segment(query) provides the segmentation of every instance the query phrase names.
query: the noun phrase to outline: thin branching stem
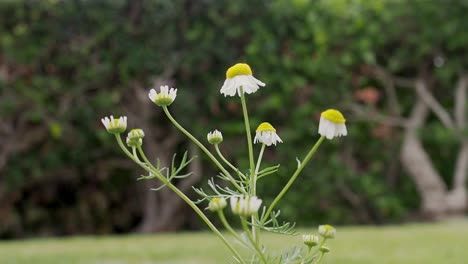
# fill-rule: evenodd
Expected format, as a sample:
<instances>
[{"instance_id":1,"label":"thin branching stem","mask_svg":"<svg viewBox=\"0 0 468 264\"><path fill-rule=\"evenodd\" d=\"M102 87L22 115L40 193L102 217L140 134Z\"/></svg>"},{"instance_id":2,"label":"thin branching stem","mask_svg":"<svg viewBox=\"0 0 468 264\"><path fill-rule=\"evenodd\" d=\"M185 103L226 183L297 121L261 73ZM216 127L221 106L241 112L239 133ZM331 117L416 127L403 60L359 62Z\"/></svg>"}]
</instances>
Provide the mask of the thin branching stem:
<instances>
[{"instance_id":1,"label":"thin branching stem","mask_svg":"<svg viewBox=\"0 0 468 264\"><path fill-rule=\"evenodd\" d=\"M322 260L325 253L322 252L316 262L314 262L314 264L318 264L321 263Z\"/></svg>"},{"instance_id":2,"label":"thin branching stem","mask_svg":"<svg viewBox=\"0 0 468 264\"><path fill-rule=\"evenodd\" d=\"M317 254L322 246L324 245L327 239L328 238L323 238L323 239L316 249L314 251L312 255L313 256Z\"/></svg>"},{"instance_id":3,"label":"thin branching stem","mask_svg":"<svg viewBox=\"0 0 468 264\"><path fill-rule=\"evenodd\" d=\"M242 87L240 89L241 98L241 102L243 111L244 121L246 132L247 141L248 147L249 158L250 172L250 181L251 179L250 188L250 194L251 196L255 196L255 183L256 179L254 170L255 166L254 162L253 149L252 139L250 125L248 113L245 96L245 94ZM256 241L257 234L256 236L257 231L253 224L254 224L254 217L256 216L252 216L252 233Z\"/></svg>"},{"instance_id":4,"label":"thin branching stem","mask_svg":"<svg viewBox=\"0 0 468 264\"><path fill-rule=\"evenodd\" d=\"M219 144L214 144L215 148L216 151L221 160L232 169L232 170L241 175L244 177L246 176L237 168L225 158L221 151L219 147Z\"/></svg>"},{"instance_id":5,"label":"thin branching stem","mask_svg":"<svg viewBox=\"0 0 468 264\"><path fill-rule=\"evenodd\" d=\"M119 134L115 134L116 138L119 145L125 153L129 157L144 169L149 172L154 174L162 183L166 185L188 204L199 216L205 223L222 241L231 252L242 264L246 264L239 253L235 249L229 242L219 231L206 216L187 196L169 181L157 170L154 167L149 161L143 151L141 147L137 148L146 165L137 158L132 155L123 143L121 138Z\"/></svg>"},{"instance_id":6,"label":"thin branching stem","mask_svg":"<svg viewBox=\"0 0 468 264\"><path fill-rule=\"evenodd\" d=\"M319 147L325 139L326 138L322 135L311 149L300 165L291 177L287 184L285 185L281 191L277 196L269 207L265 214L263 215L262 222L265 222L268 218L276 205L281 199L284 195L289 189L292 185L298 176L316 152L317 151Z\"/></svg>"},{"instance_id":7,"label":"thin branching stem","mask_svg":"<svg viewBox=\"0 0 468 264\"><path fill-rule=\"evenodd\" d=\"M249 246L234 229L230 225L225 217L224 213L222 210L218 210L217 212L220 219L225 228L233 235L235 239L245 246L250 248L250 244Z\"/></svg>"},{"instance_id":8,"label":"thin branching stem","mask_svg":"<svg viewBox=\"0 0 468 264\"><path fill-rule=\"evenodd\" d=\"M260 167L260 166L264 152L266 145L264 144L262 144L261 150L260 150L256 165L255 170L252 177L252 181L251 184L252 184L251 188L253 189L252 193L255 197L256 193L256 188L257 178Z\"/></svg>"},{"instance_id":9,"label":"thin branching stem","mask_svg":"<svg viewBox=\"0 0 468 264\"><path fill-rule=\"evenodd\" d=\"M143 167L146 171L147 169L144 165L138 158L138 157L133 155L127 148L124 144L121 138L120 134L114 134L119 146L121 146L120 147L128 157L136 163Z\"/></svg>"},{"instance_id":10,"label":"thin branching stem","mask_svg":"<svg viewBox=\"0 0 468 264\"><path fill-rule=\"evenodd\" d=\"M240 90L241 98L241 102L243 111L244 121L246 131L246 135L247 139L249 156L250 172L251 176L254 172L254 166L253 148L251 132L250 126L249 119L246 102L245 95L243 90L241 86Z\"/></svg>"},{"instance_id":11,"label":"thin branching stem","mask_svg":"<svg viewBox=\"0 0 468 264\"><path fill-rule=\"evenodd\" d=\"M183 133L199 147L213 162L229 180L237 190L243 193L246 193L244 189L240 186L232 176L220 163L203 144L199 141L191 134L184 128L173 118L168 109L165 105L164 107L162 107L166 115L173 124Z\"/></svg>"},{"instance_id":12,"label":"thin branching stem","mask_svg":"<svg viewBox=\"0 0 468 264\"><path fill-rule=\"evenodd\" d=\"M138 161L139 162L141 163L141 161L138 156L136 150L136 148L134 147L132 147L132 151L133 155Z\"/></svg>"},{"instance_id":13,"label":"thin branching stem","mask_svg":"<svg viewBox=\"0 0 468 264\"><path fill-rule=\"evenodd\" d=\"M257 177L262 159L263 155L266 145L262 144L261 150L260 150L255 169L254 173L252 174L251 181L252 195L256 197L256 191ZM259 241L259 228L254 225L256 217L257 219L258 217L258 213L254 214L256 215L253 215L251 220L252 222L252 232L254 240L258 243Z\"/></svg>"},{"instance_id":14,"label":"thin branching stem","mask_svg":"<svg viewBox=\"0 0 468 264\"><path fill-rule=\"evenodd\" d=\"M199 216L206 224L222 241L234 255L241 263L245 264L241 256L228 241L219 231L206 216L186 195L171 183L167 182L167 186L172 190L188 204Z\"/></svg>"},{"instance_id":15,"label":"thin branching stem","mask_svg":"<svg viewBox=\"0 0 468 264\"><path fill-rule=\"evenodd\" d=\"M159 170L155 167L154 166L149 160L146 156L141 146L139 148L138 146L138 151L140 155L144 161L148 166L149 167L150 167L152 171L156 171L160 174L162 175Z\"/></svg>"},{"instance_id":16,"label":"thin branching stem","mask_svg":"<svg viewBox=\"0 0 468 264\"><path fill-rule=\"evenodd\" d=\"M259 247L258 243L255 242L250 231L247 223L247 219L245 217L241 217L241 223L244 230L245 231L248 238L255 250L258 256L259 256L263 263L268 264L268 263L265 256Z\"/></svg>"}]
</instances>

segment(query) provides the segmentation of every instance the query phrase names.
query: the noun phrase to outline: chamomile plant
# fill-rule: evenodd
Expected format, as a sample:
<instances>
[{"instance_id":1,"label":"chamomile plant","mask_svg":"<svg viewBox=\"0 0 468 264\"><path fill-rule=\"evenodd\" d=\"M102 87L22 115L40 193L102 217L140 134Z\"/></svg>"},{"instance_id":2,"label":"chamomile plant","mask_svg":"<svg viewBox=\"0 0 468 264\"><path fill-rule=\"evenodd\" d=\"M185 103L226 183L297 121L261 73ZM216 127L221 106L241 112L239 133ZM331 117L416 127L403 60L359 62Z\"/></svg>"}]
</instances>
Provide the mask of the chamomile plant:
<instances>
[{"instance_id":1,"label":"chamomile plant","mask_svg":"<svg viewBox=\"0 0 468 264\"><path fill-rule=\"evenodd\" d=\"M222 96L238 96L242 106L248 154L249 168L239 168L234 165L222 153L220 146L224 140L220 130L213 130L207 134L206 142L213 146L208 148L205 143L196 138L173 117L169 109L176 99L177 89L166 86L150 89L148 96L165 114L175 127L197 145L219 170L218 176L208 179L208 189L192 187L200 197L194 202L172 182L174 179L190 177L191 173L182 173L191 160L186 152L178 163L174 160L165 167L160 163L154 164L149 161L143 149L144 130L134 128L128 133L125 145L121 136L127 130L127 118L123 116L118 118L106 117L101 120L107 131L115 136L116 141L126 155L148 173L140 179L161 181L163 187L168 187L189 205L232 254L232 258L225 261L229 263L254 264L254 263L269 264L295 263L300 264L319 264L330 251L327 240L334 239L337 230L330 225L320 225L316 234L304 234L302 238L303 246L296 246L281 252L269 251L262 241L261 232L270 232L285 235L298 235L294 223L280 221L280 211L276 206L293 184L325 139L332 140L333 138L347 135L346 120L338 110L330 109L322 112L318 131L319 137L302 160L297 159L297 167L285 185L270 204L266 204L261 198L261 194L257 193L257 183L259 179L277 172L280 165L269 167L262 166L263 153L266 147L271 148L284 142L272 124L265 122L259 124L253 137L250 125L246 96L261 90L265 83L255 78L249 65L244 63L237 63L226 71L226 79L220 90ZM229 239L221 233L219 227L215 226L209 218L218 217L224 228L230 234ZM242 228L238 230L234 229L232 221L238 221ZM225 211L230 211L231 216L231 223L225 215ZM254 144L259 145L259 153L255 155ZM222 185L219 181L226 181Z\"/></svg>"}]
</instances>

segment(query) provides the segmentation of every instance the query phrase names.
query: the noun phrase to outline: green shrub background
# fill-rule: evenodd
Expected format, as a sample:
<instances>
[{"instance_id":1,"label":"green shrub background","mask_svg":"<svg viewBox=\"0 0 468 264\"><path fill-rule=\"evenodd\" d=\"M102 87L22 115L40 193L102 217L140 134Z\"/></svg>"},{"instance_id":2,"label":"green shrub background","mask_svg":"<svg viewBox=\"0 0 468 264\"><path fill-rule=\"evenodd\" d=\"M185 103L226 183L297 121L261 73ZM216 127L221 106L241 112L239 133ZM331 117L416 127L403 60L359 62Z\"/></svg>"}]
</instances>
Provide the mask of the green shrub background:
<instances>
[{"instance_id":1,"label":"green shrub background","mask_svg":"<svg viewBox=\"0 0 468 264\"><path fill-rule=\"evenodd\" d=\"M357 118L350 111L352 103L387 113L391 111L385 103L383 85L367 74L367 65L382 65L391 72L410 77L420 71L429 71L437 79L437 89L434 93L448 109L452 106L452 87L460 70L467 67L468 34L466 30L467 1L344 1L336 0L214 1L161 1L8 1L0 3L0 92L1 150L0 163L0 238L36 235L63 235L79 233L133 232L142 218L142 183L135 180L142 172L126 160L100 122L102 116L127 114L137 95L129 87L151 88L156 80L165 80L178 89L178 96L171 109L180 122L204 141L207 132L216 128L222 130L225 138L223 150L239 158L234 161L247 167L246 149L236 147L245 140L239 98L224 98L219 92L227 68L237 62L249 62L257 78L268 84L248 99L252 126L266 120L274 124L285 143L268 149L265 156L270 164L282 163L279 173L259 182L259 188L265 201L271 201L296 167L295 156L302 157L317 138L318 119L321 111L329 107L342 109L348 119L349 137L325 143L280 205L283 217L297 221L300 226L327 222L337 224L387 223L408 220L417 212L419 197L414 185L401 169L398 159L401 133L397 127L389 127ZM432 117L427 130L420 132L437 168L443 171L453 167L457 144L454 136L449 133ZM356 91L372 86L383 97L373 106L356 100ZM174 134L158 107L150 105L148 111L155 111L150 122ZM410 92L399 90L403 114L407 114L413 99ZM217 172L205 161L202 185ZM437 55L445 59L444 67L436 68L432 62ZM189 147L184 139L173 147L180 152ZM142 126L129 116L129 127ZM199 228L190 224L188 216L184 228Z\"/></svg>"}]
</instances>

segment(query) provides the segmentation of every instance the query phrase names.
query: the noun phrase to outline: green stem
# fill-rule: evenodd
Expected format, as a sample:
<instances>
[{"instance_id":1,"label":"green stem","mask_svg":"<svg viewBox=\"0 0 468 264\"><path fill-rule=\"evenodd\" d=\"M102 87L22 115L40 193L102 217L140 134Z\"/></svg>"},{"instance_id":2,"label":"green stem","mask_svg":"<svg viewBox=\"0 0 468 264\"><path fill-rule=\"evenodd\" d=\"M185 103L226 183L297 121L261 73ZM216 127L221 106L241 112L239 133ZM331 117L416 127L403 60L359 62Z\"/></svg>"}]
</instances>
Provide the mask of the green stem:
<instances>
[{"instance_id":1,"label":"green stem","mask_svg":"<svg viewBox=\"0 0 468 264\"><path fill-rule=\"evenodd\" d=\"M241 255L237 252L227 240L211 222L199 208L182 192L176 187L169 182L166 182L167 186L172 190L188 204L199 216L206 224L223 242L241 263L245 263L242 259Z\"/></svg>"},{"instance_id":2,"label":"green stem","mask_svg":"<svg viewBox=\"0 0 468 264\"><path fill-rule=\"evenodd\" d=\"M254 173L251 177L251 187L253 190L251 195L256 196L256 186L258 173L262 159L263 155L266 145L264 144L263 143L258 157L257 162ZM259 228L254 225L255 223L255 218L258 218L258 213L254 214L256 215L253 215L251 220L252 222L252 231L253 237L257 243L259 240Z\"/></svg>"},{"instance_id":3,"label":"green stem","mask_svg":"<svg viewBox=\"0 0 468 264\"><path fill-rule=\"evenodd\" d=\"M324 255L324 253L322 252L319 257L318 259L315 263L315 264L319 264L321 261Z\"/></svg>"},{"instance_id":4,"label":"green stem","mask_svg":"<svg viewBox=\"0 0 468 264\"><path fill-rule=\"evenodd\" d=\"M218 210L218 215L222 223L229 232L241 243L245 246L249 246L239 235L231 226L226 219L224 214L222 210Z\"/></svg>"},{"instance_id":5,"label":"green stem","mask_svg":"<svg viewBox=\"0 0 468 264\"><path fill-rule=\"evenodd\" d=\"M253 149L251 132L248 114L245 97L243 90L240 88L242 108L243 110L244 120L246 131L246 135L247 139L249 156L250 171L251 177L254 172L254 164Z\"/></svg>"},{"instance_id":6,"label":"green stem","mask_svg":"<svg viewBox=\"0 0 468 264\"><path fill-rule=\"evenodd\" d=\"M234 255L240 262L245 264L245 263L242 259L241 255L237 252L227 240L211 222L199 208L182 192L176 187L169 182L165 184L172 190L188 204L199 216L206 224L223 242Z\"/></svg>"},{"instance_id":7,"label":"green stem","mask_svg":"<svg viewBox=\"0 0 468 264\"><path fill-rule=\"evenodd\" d=\"M138 157L136 150L136 148L134 147L132 147L132 153L136 160L137 159L140 163L141 161Z\"/></svg>"},{"instance_id":8,"label":"green stem","mask_svg":"<svg viewBox=\"0 0 468 264\"><path fill-rule=\"evenodd\" d=\"M120 134L114 134L115 137L118 143L118 144L127 156L131 159L136 163L141 166L145 165L137 158L137 156L132 155L132 154L127 148L124 144L120 136ZM148 169L144 167L145 171L146 170Z\"/></svg>"},{"instance_id":9,"label":"green stem","mask_svg":"<svg viewBox=\"0 0 468 264\"><path fill-rule=\"evenodd\" d=\"M301 163L301 164L294 173L288 182L277 196L269 207L266 213L262 218L262 222L265 222L266 220L270 215L272 211L276 205L281 199L284 195L289 189L292 185L300 173L304 168L308 162L312 157L318 149L321 144L325 139L325 137L321 136L317 142L315 144Z\"/></svg>"},{"instance_id":10,"label":"green stem","mask_svg":"<svg viewBox=\"0 0 468 264\"><path fill-rule=\"evenodd\" d=\"M214 144L216 152L223 162L227 164L232 170L241 175L244 177L246 176L237 168L228 161L223 155L219 148L219 144Z\"/></svg>"},{"instance_id":11,"label":"green stem","mask_svg":"<svg viewBox=\"0 0 468 264\"><path fill-rule=\"evenodd\" d=\"M175 126L190 139L205 153L229 180L237 190L245 194L246 193L244 189L240 187L236 181L224 167L219 162L204 145L200 142L184 128L173 118L168 109L166 106L162 107L166 115Z\"/></svg>"},{"instance_id":12,"label":"green stem","mask_svg":"<svg viewBox=\"0 0 468 264\"><path fill-rule=\"evenodd\" d=\"M153 166L153 165L149 160L145 154L141 146L139 148L138 146L138 151L143 160L151 169L152 170L157 172L163 176L157 168Z\"/></svg>"},{"instance_id":13,"label":"green stem","mask_svg":"<svg viewBox=\"0 0 468 264\"><path fill-rule=\"evenodd\" d=\"M256 193L256 188L257 178L260 167L260 166L264 152L266 145L264 144L263 143L258 157L256 166L252 179L252 189L253 189L252 193L255 197Z\"/></svg>"},{"instance_id":14,"label":"green stem","mask_svg":"<svg viewBox=\"0 0 468 264\"><path fill-rule=\"evenodd\" d=\"M241 217L241 223L244 230L245 231L248 238L257 253L257 254L261 259L263 263L268 264L266 259L263 253L258 246L258 245L253 238L251 233L250 232L247 222L247 220L245 217Z\"/></svg>"},{"instance_id":15,"label":"green stem","mask_svg":"<svg viewBox=\"0 0 468 264\"><path fill-rule=\"evenodd\" d=\"M201 210L181 191L163 176L152 164L148 159L144 153L144 152L140 146L138 150L145 163L149 166L147 167L141 162L137 162L141 167L149 172L154 174L162 183L166 185L188 204L199 216L205 223L222 241L231 252L241 263L246 264L243 260L241 256L227 240L211 222ZM132 158L132 160L137 161L131 157L131 153L126 149L121 140L120 136L116 135L117 140L120 146L123 147L124 152Z\"/></svg>"},{"instance_id":16,"label":"green stem","mask_svg":"<svg viewBox=\"0 0 468 264\"><path fill-rule=\"evenodd\" d=\"M254 162L253 149L252 139L250 125L247 108L245 96L245 94L241 86L240 90L241 98L241 102L243 111L244 121L248 146L249 157L250 171L250 194L251 196L255 196L255 183L256 179L254 170L255 166ZM255 216L252 216L252 232L253 236L257 241L256 229L254 225L254 222Z\"/></svg>"},{"instance_id":17,"label":"green stem","mask_svg":"<svg viewBox=\"0 0 468 264\"><path fill-rule=\"evenodd\" d=\"M316 249L314 251L312 255L312 256L318 253L320 249L325 243L327 239L328 238L323 238L323 239Z\"/></svg>"}]
</instances>

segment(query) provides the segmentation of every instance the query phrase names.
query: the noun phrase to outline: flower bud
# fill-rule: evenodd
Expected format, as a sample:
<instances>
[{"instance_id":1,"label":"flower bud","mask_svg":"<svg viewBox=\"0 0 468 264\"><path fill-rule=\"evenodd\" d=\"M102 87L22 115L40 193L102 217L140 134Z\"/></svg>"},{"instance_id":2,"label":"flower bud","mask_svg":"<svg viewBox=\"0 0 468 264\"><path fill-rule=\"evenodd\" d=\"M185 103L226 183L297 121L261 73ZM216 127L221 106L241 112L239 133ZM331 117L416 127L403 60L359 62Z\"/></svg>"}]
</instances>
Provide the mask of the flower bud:
<instances>
[{"instance_id":1,"label":"flower bud","mask_svg":"<svg viewBox=\"0 0 468 264\"><path fill-rule=\"evenodd\" d=\"M330 248L325 244L323 245L319 248L319 252L320 251L324 253L326 253L330 252Z\"/></svg>"},{"instance_id":2,"label":"flower bud","mask_svg":"<svg viewBox=\"0 0 468 264\"><path fill-rule=\"evenodd\" d=\"M140 147L142 144L142 139L143 139L145 135L143 130L141 129L132 129L128 134L126 140L127 145L130 147Z\"/></svg>"},{"instance_id":3,"label":"flower bud","mask_svg":"<svg viewBox=\"0 0 468 264\"><path fill-rule=\"evenodd\" d=\"M329 225L321 225L318 227L318 231L321 236L328 239L332 239L334 238L336 233L336 229L333 226Z\"/></svg>"},{"instance_id":4,"label":"flower bud","mask_svg":"<svg viewBox=\"0 0 468 264\"><path fill-rule=\"evenodd\" d=\"M227 205L227 200L221 197L214 197L209 203L208 209L211 211L215 212L216 211L223 210Z\"/></svg>"},{"instance_id":5,"label":"flower bud","mask_svg":"<svg viewBox=\"0 0 468 264\"><path fill-rule=\"evenodd\" d=\"M314 234L305 234L307 235L303 235L303 240L304 244L310 248L314 247L314 246L318 245L319 241L319 236L318 236Z\"/></svg>"},{"instance_id":6,"label":"flower bud","mask_svg":"<svg viewBox=\"0 0 468 264\"><path fill-rule=\"evenodd\" d=\"M219 144L223 141L223 137L221 132L217 130L216 130L207 134L207 139L210 144Z\"/></svg>"}]
</instances>

